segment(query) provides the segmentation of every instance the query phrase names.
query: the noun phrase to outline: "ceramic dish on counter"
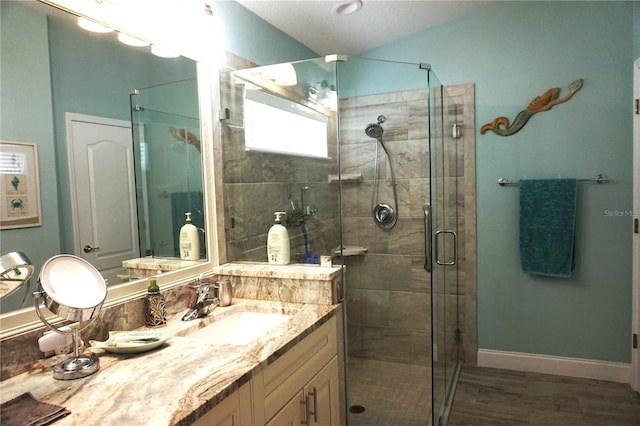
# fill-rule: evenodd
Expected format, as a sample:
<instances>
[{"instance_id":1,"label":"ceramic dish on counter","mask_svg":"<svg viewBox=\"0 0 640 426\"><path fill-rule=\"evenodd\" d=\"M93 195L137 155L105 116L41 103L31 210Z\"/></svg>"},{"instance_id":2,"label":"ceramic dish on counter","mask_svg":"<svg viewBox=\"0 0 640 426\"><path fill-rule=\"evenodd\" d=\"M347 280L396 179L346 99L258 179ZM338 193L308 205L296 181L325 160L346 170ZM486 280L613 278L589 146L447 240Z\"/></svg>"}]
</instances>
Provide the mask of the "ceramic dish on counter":
<instances>
[{"instance_id":1,"label":"ceramic dish on counter","mask_svg":"<svg viewBox=\"0 0 640 426\"><path fill-rule=\"evenodd\" d=\"M155 331L109 331L109 340L103 341L88 340L91 348L97 348L104 349L109 352L116 353L139 353L149 351L159 347L165 343L171 336Z\"/></svg>"}]
</instances>

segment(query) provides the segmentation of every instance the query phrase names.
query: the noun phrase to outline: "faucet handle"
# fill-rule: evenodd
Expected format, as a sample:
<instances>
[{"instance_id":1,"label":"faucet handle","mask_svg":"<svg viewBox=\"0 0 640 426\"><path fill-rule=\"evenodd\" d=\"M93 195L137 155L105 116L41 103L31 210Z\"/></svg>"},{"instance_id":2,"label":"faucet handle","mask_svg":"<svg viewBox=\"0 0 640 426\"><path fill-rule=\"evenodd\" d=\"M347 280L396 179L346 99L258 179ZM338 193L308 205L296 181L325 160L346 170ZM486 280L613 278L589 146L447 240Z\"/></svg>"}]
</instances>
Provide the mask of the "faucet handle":
<instances>
[{"instance_id":1,"label":"faucet handle","mask_svg":"<svg viewBox=\"0 0 640 426\"><path fill-rule=\"evenodd\" d=\"M209 294L209 289L211 285L209 282L201 282L201 278L199 278L196 285L192 286L191 294L187 306L189 308L193 308L200 302L206 298Z\"/></svg>"}]
</instances>

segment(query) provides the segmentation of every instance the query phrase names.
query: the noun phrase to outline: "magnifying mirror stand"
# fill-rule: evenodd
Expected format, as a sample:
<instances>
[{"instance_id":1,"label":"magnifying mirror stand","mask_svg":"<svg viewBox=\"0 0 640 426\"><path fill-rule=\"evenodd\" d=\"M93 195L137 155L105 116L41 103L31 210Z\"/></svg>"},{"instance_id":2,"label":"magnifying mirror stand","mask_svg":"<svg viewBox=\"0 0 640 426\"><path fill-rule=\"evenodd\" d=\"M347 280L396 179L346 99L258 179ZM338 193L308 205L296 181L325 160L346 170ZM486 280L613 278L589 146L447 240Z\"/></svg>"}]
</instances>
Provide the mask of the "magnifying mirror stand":
<instances>
[{"instance_id":1,"label":"magnifying mirror stand","mask_svg":"<svg viewBox=\"0 0 640 426\"><path fill-rule=\"evenodd\" d=\"M99 358L93 354L80 354L78 347L80 341L80 332L88 327L97 316L107 295L106 282L98 270L86 260L73 255L63 254L52 257L46 261L41 270L37 290L33 294L35 310L41 321L50 329L58 333L66 335L72 334L74 357L56 365L53 372L54 379L67 380L82 378L93 374L99 370ZM48 310L59 317L72 323L78 323L71 326L71 330L63 330L53 325L45 318L40 309L41 300Z\"/></svg>"},{"instance_id":2,"label":"magnifying mirror stand","mask_svg":"<svg viewBox=\"0 0 640 426\"><path fill-rule=\"evenodd\" d=\"M53 372L53 378L60 380L71 380L86 377L93 374L99 370L99 358L94 354L80 354L79 347L81 343L80 332L89 325L91 321L83 323L81 321L77 326L72 326L70 331L65 331L58 328L49 323L40 310L39 301L42 292L34 292L33 294L36 313L42 322L50 329L55 332L66 335L71 334L73 347L73 357L59 363L55 365Z\"/></svg>"},{"instance_id":3,"label":"magnifying mirror stand","mask_svg":"<svg viewBox=\"0 0 640 426\"><path fill-rule=\"evenodd\" d=\"M78 329L73 329L72 336L74 353L73 357L55 365L53 372L53 378L60 380L71 380L88 376L95 373L99 370L99 358L94 354L80 354L79 352L80 334Z\"/></svg>"}]
</instances>

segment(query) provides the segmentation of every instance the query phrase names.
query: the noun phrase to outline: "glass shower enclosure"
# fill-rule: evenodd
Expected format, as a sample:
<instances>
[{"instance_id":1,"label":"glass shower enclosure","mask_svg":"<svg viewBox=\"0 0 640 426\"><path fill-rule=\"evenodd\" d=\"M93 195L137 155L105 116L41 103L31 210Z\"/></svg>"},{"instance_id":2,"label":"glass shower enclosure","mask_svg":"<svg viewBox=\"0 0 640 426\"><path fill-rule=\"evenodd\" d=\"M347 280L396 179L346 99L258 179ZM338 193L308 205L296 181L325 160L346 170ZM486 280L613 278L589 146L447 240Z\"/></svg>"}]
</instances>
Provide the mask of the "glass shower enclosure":
<instances>
[{"instance_id":1,"label":"glass shower enclosure","mask_svg":"<svg viewBox=\"0 0 640 426\"><path fill-rule=\"evenodd\" d=\"M361 58L333 57L244 69L241 62L221 75L222 107L231 110L223 128L225 215L229 220L226 249L229 261L265 261L266 234L274 211L287 211L293 223L289 223L293 262L307 263L308 252L333 255L333 265L344 265L345 298L343 302L344 324L344 405L343 422L351 426L400 424L407 425L443 425L460 358L458 312L460 222L460 150L449 125L457 122L457 107L428 65ZM247 117L240 115L248 91L262 90L286 100L288 110L311 108L326 115L327 155L313 156L248 148L246 141ZM270 118L262 131L270 140L282 137L284 125ZM307 133L298 138L297 144L310 143L317 135ZM285 84L276 71L296 77ZM252 94L248 98L266 103L265 96Z\"/></svg>"},{"instance_id":2,"label":"glass shower enclosure","mask_svg":"<svg viewBox=\"0 0 640 426\"><path fill-rule=\"evenodd\" d=\"M459 164L447 143L449 115L457 109L428 64L404 63L372 59L350 58L337 66L339 103L340 168L342 176L343 261L346 266L347 297L345 301L347 321L347 397L348 425L394 424L412 425L441 424L445 421L447 403L459 357L455 336L458 315L455 294L457 244L456 177L449 175L451 165ZM394 226L380 226L380 205L390 207L396 217ZM368 129L377 124L381 129L373 137Z\"/></svg>"}]
</instances>

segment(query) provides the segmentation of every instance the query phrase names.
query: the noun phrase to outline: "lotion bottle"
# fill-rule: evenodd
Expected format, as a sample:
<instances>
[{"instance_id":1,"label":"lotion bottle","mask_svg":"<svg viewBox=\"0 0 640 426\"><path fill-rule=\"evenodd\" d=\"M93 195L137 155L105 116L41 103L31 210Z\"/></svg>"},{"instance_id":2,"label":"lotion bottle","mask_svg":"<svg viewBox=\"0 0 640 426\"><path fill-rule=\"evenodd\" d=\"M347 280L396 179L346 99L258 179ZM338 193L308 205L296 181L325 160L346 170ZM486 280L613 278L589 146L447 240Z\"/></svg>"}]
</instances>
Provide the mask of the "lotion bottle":
<instances>
[{"instance_id":1,"label":"lotion bottle","mask_svg":"<svg viewBox=\"0 0 640 426\"><path fill-rule=\"evenodd\" d=\"M183 260L199 260L200 253L198 229L192 224L191 213L187 212L186 214L186 222L181 228L179 237L180 257Z\"/></svg>"},{"instance_id":2,"label":"lotion bottle","mask_svg":"<svg viewBox=\"0 0 640 426\"><path fill-rule=\"evenodd\" d=\"M274 224L270 229L268 233L267 244L267 250L268 262L272 264L287 265L290 261L290 246L288 232L285 226L282 225L282 218L285 214L285 212L275 212L275 220Z\"/></svg>"}]
</instances>

